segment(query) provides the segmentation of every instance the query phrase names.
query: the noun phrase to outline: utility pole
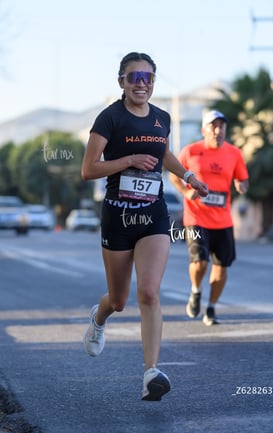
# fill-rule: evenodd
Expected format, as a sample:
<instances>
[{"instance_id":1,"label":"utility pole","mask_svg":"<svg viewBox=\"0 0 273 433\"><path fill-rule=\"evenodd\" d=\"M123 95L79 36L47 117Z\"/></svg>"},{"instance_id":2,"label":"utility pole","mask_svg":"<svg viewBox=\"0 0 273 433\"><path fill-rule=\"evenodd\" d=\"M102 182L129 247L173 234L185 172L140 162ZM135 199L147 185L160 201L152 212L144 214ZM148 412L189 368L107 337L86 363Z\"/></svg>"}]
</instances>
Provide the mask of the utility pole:
<instances>
[{"instance_id":1,"label":"utility pole","mask_svg":"<svg viewBox=\"0 0 273 433\"><path fill-rule=\"evenodd\" d=\"M173 97L172 95L171 104L171 114L173 126L172 128L173 132L172 131L173 137L173 148L172 150L177 157L180 151L180 99L177 91L176 93Z\"/></svg>"},{"instance_id":2,"label":"utility pole","mask_svg":"<svg viewBox=\"0 0 273 433\"><path fill-rule=\"evenodd\" d=\"M251 19L253 24L254 25L259 22L270 22L270 20L273 24L273 17L265 17L267 16L261 17L257 17L253 15L251 15ZM250 46L250 50L253 51L273 51L273 45L257 46L253 45L255 46Z\"/></svg>"}]
</instances>

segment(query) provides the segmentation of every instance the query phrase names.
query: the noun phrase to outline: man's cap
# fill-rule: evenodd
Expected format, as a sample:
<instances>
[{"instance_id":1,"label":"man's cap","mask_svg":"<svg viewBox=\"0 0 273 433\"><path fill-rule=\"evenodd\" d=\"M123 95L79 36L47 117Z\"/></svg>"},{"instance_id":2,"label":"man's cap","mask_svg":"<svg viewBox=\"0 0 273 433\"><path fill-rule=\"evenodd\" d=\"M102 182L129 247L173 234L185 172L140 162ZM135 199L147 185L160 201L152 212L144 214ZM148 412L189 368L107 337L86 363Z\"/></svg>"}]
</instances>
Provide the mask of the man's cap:
<instances>
[{"instance_id":1,"label":"man's cap","mask_svg":"<svg viewBox=\"0 0 273 433\"><path fill-rule=\"evenodd\" d=\"M227 122L227 120L223 113L220 112L216 110L212 110L204 114L202 121L202 127L206 126L206 125L211 123L215 120L217 119L221 119Z\"/></svg>"}]
</instances>

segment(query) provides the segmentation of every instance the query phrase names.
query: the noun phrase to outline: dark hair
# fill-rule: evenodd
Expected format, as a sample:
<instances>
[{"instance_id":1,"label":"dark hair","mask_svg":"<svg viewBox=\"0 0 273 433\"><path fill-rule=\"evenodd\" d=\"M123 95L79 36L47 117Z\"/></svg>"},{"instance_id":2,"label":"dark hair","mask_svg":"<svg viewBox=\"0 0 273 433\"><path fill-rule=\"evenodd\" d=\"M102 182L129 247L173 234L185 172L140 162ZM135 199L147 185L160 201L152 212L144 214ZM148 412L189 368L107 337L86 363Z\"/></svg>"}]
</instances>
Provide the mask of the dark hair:
<instances>
[{"instance_id":1,"label":"dark hair","mask_svg":"<svg viewBox=\"0 0 273 433\"><path fill-rule=\"evenodd\" d=\"M136 62L144 60L145 61L149 63L152 67L154 73L156 73L156 65L150 56L144 53L132 52L130 52L130 53L123 57L123 58L120 63L119 74L118 72L119 77L124 73L127 66L130 62ZM125 98L125 94L123 91L122 97L123 101Z\"/></svg>"},{"instance_id":2,"label":"dark hair","mask_svg":"<svg viewBox=\"0 0 273 433\"><path fill-rule=\"evenodd\" d=\"M144 53L132 52L123 57L123 58L120 63L119 76L123 75L128 64L129 63L133 61L139 61L144 60L148 62L152 67L153 68L153 72L156 73L156 65L150 56Z\"/></svg>"}]
</instances>

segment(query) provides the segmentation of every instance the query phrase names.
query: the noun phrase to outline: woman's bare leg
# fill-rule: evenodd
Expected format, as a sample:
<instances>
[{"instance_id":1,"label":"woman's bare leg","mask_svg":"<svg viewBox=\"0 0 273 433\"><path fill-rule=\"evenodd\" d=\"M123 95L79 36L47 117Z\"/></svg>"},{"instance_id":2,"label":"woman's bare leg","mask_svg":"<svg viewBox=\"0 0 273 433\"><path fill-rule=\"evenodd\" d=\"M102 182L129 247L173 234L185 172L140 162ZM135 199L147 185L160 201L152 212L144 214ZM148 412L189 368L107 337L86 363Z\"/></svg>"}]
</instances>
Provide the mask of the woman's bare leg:
<instances>
[{"instance_id":1,"label":"woman's bare leg","mask_svg":"<svg viewBox=\"0 0 273 433\"><path fill-rule=\"evenodd\" d=\"M127 301L130 289L133 261L133 250L123 251L113 251L103 248L102 252L106 273L108 288L108 293L103 296L100 300L98 311L96 315L96 321L98 325L103 325L109 316L115 311L122 311Z\"/></svg>"},{"instance_id":2,"label":"woman's bare leg","mask_svg":"<svg viewBox=\"0 0 273 433\"><path fill-rule=\"evenodd\" d=\"M168 235L154 235L145 237L138 241L136 245L134 254L137 278L138 292L138 299L141 315L141 324L142 340L146 370L157 365L159 355L162 332L162 316L159 295L160 285L166 266L169 254L170 240Z\"/></svg>"}]
</instances>

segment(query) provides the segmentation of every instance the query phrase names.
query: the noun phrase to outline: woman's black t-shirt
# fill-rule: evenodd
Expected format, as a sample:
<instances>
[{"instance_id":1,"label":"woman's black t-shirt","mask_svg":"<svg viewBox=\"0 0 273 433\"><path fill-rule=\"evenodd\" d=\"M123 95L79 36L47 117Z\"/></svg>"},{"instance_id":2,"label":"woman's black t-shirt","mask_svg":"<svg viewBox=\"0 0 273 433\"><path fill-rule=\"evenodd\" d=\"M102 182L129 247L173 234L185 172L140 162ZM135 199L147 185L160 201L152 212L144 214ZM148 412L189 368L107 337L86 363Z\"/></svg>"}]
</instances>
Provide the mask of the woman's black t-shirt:
<instances>
[{"instance_id":1,"label":"woman's black t-shirt","mask_svg":"<svg viewBox=\"0 0 273 433\"><path fill-rule=\"evenodd\" d=\"M106 161L117 159L128 155L137 154L149 154L159 159L158 163L153 171L162 173L162 163L166 148L166 144L170 131L170 117L167 112L149 103L149 114L145 117L139 117L132 114L126 109L122 100L118 100L102 111L97 117L90 132L95 132L105 137L108 141L103 153L104 159ZM120 177L120 173L116 173L107 177L106 193L106 197L110 199L116 199L118 195ZM162 196L162 181L159 196Z\"/></svg>"}]
</instances>

